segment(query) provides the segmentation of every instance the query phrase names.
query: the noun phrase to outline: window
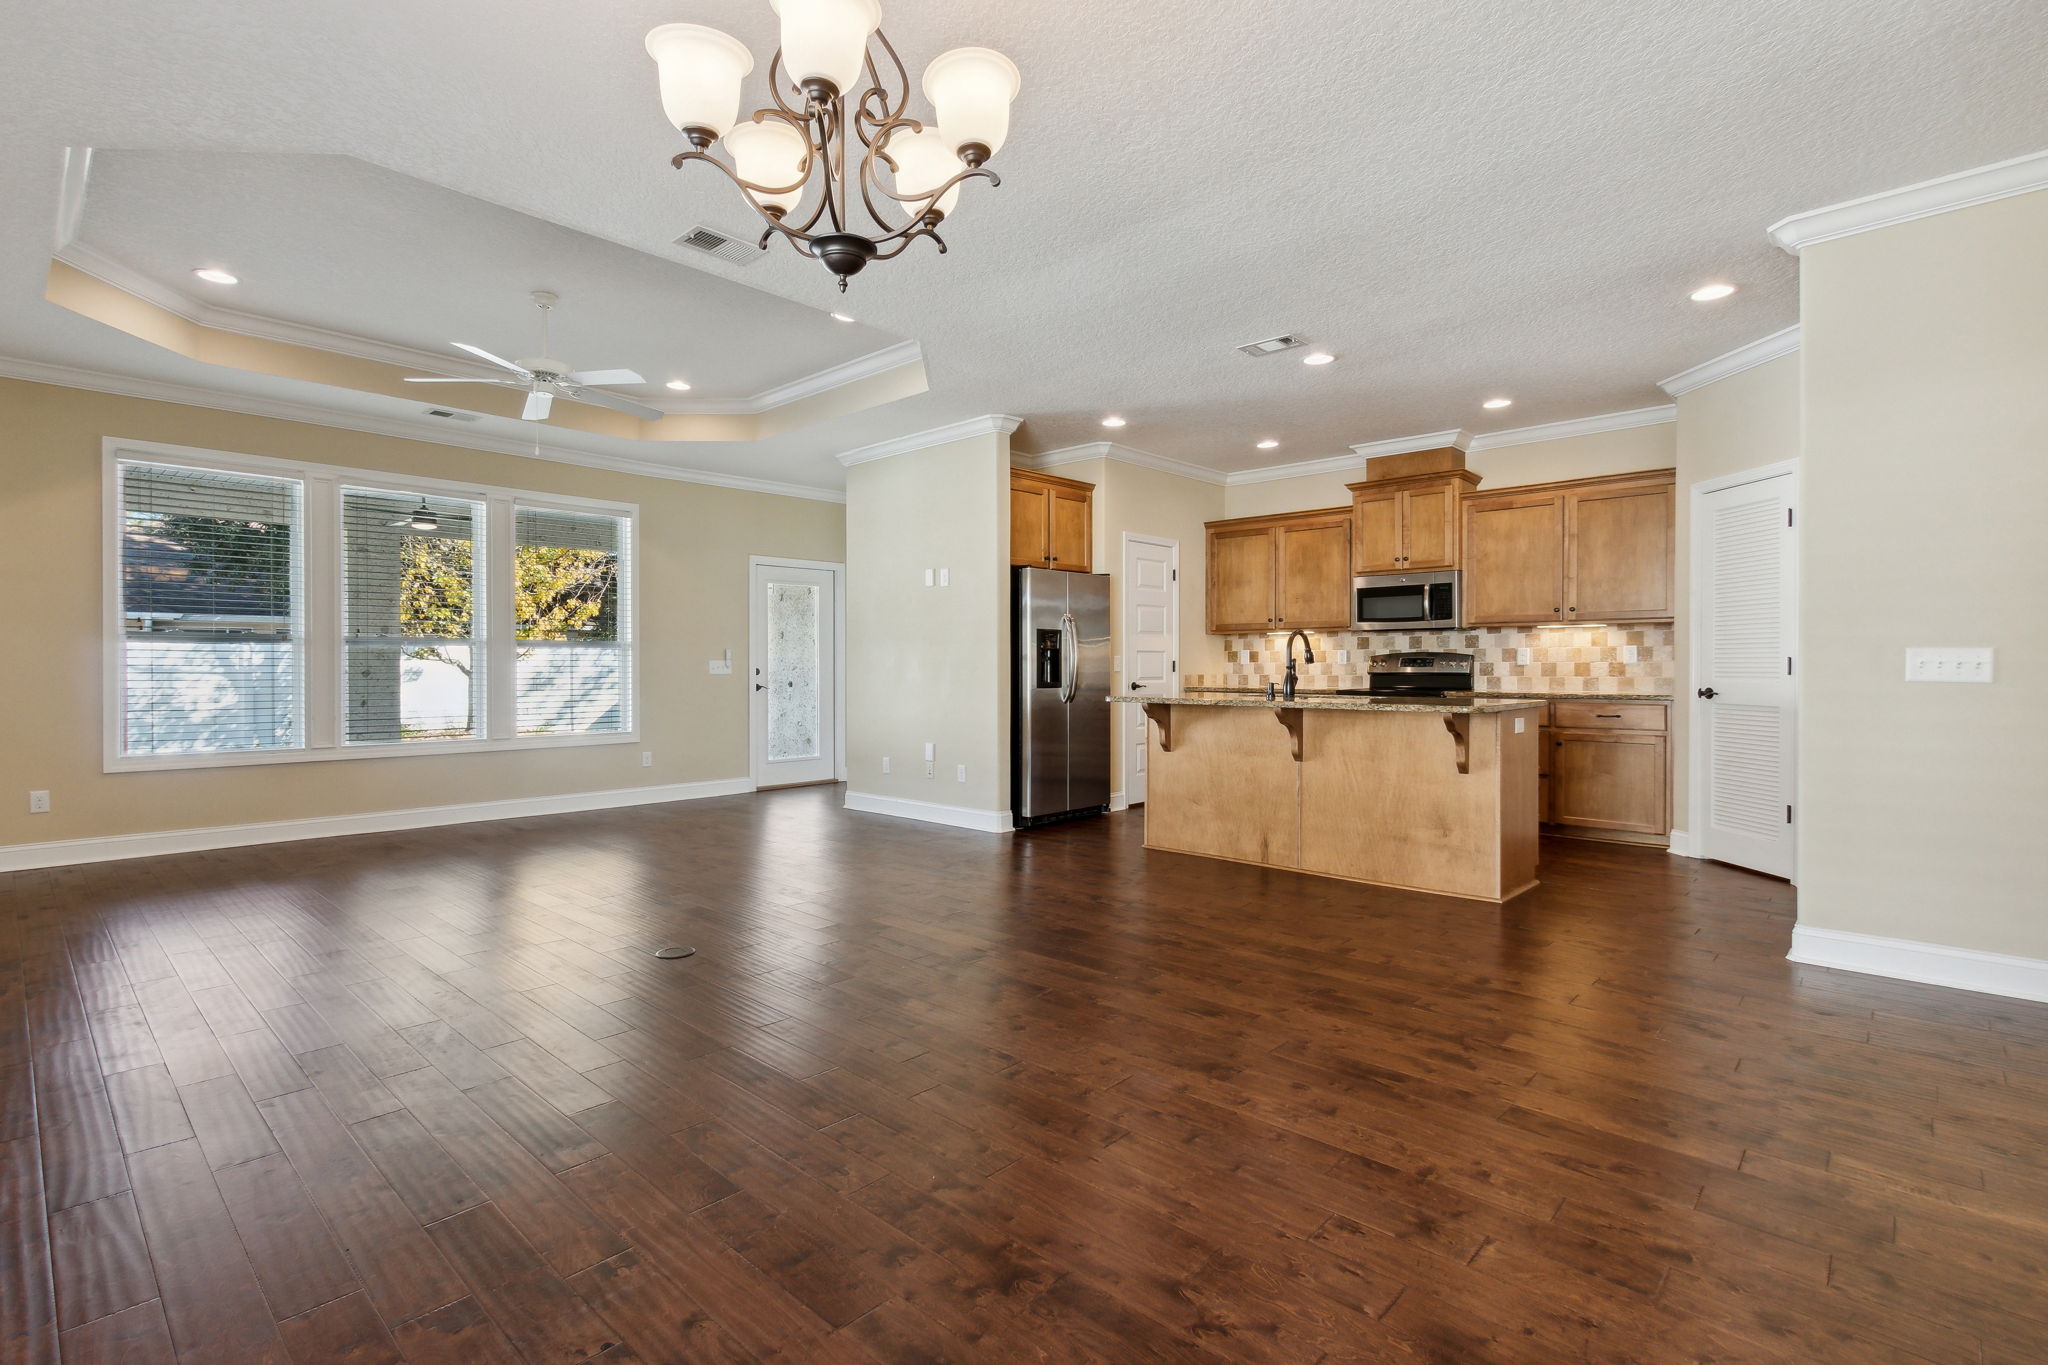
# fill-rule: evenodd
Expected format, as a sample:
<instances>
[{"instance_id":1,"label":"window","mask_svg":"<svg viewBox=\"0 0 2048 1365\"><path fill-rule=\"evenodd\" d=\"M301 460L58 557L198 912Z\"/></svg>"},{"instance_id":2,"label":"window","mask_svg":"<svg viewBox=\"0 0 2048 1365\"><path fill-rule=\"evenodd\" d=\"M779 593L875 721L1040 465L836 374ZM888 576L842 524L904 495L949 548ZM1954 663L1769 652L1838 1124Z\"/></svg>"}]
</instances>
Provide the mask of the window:
<instances>
[{"instance_id":1,"label":"window","mask_svg":"<svg viewBox=\"0 0 2048 1365\"><path fill-rule=\"evenodd\" d=\"M630 728L627 712L630 643L625 632L625 581L622 573L629 525L625 518L521 506L514 511L514 612L517 634L517 731L522 734L573 732L619 732Z\"/></svg>"},{"instance_id":2,"label":"window","mask_svg":"<svg viewBox=\"0 0 2048 1365\"><path fill-rule=\"evenodd\" d=\"M477 553L482 502L350 487L341 491L346 690L345 742L352 744L407 743L475 737L483 724L485 657L479 613L481 557Z\"/></svg>"},{"instance_id":3,"label":"window","mask_svg":"<svg viewBox=\"0 0 2048 1365\"><path fill-rule=\"evenodd\" d=\"M302 487L297 481L177 467L123 465L119 479L119 741L122 753L154 756L303 748L302 700L305 668L301 580Z\"/></svg>"},{"instance_id":4,"label":"window","mask_svg":"<svg viewBox=\"0 0 2048 1365\"><path fill-rule=\"evenodd\" d=\"M636 737L632 573L636 510L630 506L273 460L110 440L108 444L108 770L207 766L629 741Z\"/></svg>"}]
</instances>

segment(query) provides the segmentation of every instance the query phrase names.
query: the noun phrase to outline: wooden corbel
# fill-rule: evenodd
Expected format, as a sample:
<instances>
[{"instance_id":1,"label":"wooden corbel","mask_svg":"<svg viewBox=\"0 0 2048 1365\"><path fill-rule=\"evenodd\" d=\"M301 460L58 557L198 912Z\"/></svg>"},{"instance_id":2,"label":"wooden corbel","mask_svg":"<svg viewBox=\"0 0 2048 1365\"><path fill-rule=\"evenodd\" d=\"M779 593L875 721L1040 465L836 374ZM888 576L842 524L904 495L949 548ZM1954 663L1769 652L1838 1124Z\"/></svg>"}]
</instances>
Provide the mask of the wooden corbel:
<instances>
[{"instance_id":1,"label":"wooden corbel","mask_svg":"<svg viewBox=\"0 0 2048 1365\"><path fill-rule=\"evenodd\" d=\"M1304 717L1304 711L1299 708L1276 708L1274 713L1279 722L1289 732L1293 760L1299 763L1302 758L1302 740Z\"/></svg>"},{"instance_id":2,"label":"wooden corbel","mask_svg":"<svg viewBox=\"0 0 2048 1365\"><path fill-rule=\"evenodd\" d=\"M1470 715L1452 714L1441 717L1454 742L1457 772L1461 774L1469 774L1470 768L1469 741Z\"/></svg>"},{"instance_id":3,"label":"wooden corbel","mask_svg":"<svg viewBox=\"0 0 2048 1365\"><path fill-rule=\"evenodd\" d=\"M1173 707L1164 703L1146 702L1141 704L1143 712L1157 727L1160 752L1167 753L1172 751L1172 723Z\"/></svg>"}]
</instances>

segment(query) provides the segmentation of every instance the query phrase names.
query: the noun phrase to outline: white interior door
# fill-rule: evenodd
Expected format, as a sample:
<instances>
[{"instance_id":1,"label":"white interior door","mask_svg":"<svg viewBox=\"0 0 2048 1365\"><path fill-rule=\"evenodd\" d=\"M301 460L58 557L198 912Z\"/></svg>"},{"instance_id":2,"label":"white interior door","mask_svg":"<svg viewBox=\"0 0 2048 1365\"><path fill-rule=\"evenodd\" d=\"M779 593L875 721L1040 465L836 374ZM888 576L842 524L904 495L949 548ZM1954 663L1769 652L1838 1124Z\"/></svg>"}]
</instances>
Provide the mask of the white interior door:
<instances>
[{"instance_id":1,"label":"white interior door","mask_svg":"<svg viewBox=\"0 0 2048 1365\"><path fill-rule=\"evenodd\" d=\"M1128 694L1165 696L1177 691L1177 541L1126 533L1123 538L1121 622L1122 632L1123 685ZM1119 706L1125 751L1123 792L1126 803L1133 806L1145 801L1148 728L1142 709Z\"/></svg>"},{"instance_id":2,"label":"white interior door","mask_svg":"<svg viewBox=\"0 0 2048 1365\"><path fill-rule=\"evenodd\" d=\"M838 573L833 569L757 561L752 564L750 681L753 776L759 788L836 781L838 774L839 714Z\"/></svg>"},{"instance_id":3,"label":"white interior door","mask_svg":"<svg viewBox=\"0 0 2048 1365\"><path fill-rule=\"evenodd\" d=\"M1788 878L1795 873L1794 679L1796 584L1795 475L1786 472L1697 494L1694 501L1696 632L1695 761L1700 765L1702 809L1694 813L1700 855Z\"/></svg>"}]
</instances>

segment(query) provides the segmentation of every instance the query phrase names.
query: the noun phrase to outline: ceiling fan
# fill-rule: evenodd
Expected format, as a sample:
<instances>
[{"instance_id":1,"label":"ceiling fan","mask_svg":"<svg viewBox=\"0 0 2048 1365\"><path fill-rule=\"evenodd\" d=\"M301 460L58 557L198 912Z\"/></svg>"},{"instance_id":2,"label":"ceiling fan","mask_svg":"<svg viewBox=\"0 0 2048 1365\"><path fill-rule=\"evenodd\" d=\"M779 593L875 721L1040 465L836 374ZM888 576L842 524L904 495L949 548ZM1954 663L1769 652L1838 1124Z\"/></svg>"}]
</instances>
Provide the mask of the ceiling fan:
<instances>
[{"instance_id":1,"label":"ceiling fan","mask_svg":"<svg viewBox=\"0 0 2048 1365\"><path fill-rule=\"evenodd\" d=\"M408 515L386 523L387 526L402 527L424 532L438 529L440 524L438 517L428 505L426 497L422 495L418 508Z\"/></svg>"},{"instance_id":2,"label":"ceiling fan","mask_svg":"<svg viewBox=\"0 0 2048 1365\"><path fill-rule=\"evenodd\" d=\"M547 419L555 397L627 413L645 420L655 420L665 415L660 410L599 390L603 388L645 384L643 376L629 369L572 371L566 363L546 357L550 314L559 298L553 291L535 291L531 297L543 315L543 356L514 363L474 345L456 341L452 345L505 370L515 377L478 379L431 376L407 376L405 383L477 383L525 390L527 397L520 417L535 422Z\"/></svg>"}]
</instances>

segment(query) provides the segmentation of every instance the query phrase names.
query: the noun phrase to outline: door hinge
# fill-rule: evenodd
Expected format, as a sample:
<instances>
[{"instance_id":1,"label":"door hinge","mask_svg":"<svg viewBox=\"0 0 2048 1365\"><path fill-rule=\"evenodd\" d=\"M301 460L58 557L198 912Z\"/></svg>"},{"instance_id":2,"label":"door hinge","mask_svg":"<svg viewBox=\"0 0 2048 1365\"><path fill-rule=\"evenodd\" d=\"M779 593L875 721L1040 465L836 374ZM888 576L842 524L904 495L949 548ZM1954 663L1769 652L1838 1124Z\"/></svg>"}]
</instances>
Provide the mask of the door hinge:
<instances>
[{"instance_id":1,"label":"door hinge","mask_svg":"<svg viewBox=\"0 0 2048 1365\"><path fill-rule=\"evenodd\" d=\"M1786 819L1787 823L1793 823L1793 806L1788 804L1786 808Z\"/></svg>"},{"instance_id":2,"label":"door hinge","mask_svg":"<svg viewBox=\"0 0 2048 1365\"><path fill-rule=\"evenodd\" d=\"M1788 676L1792 675L1794 670L1792 657L1788 656L1787 661L1787 672Z\"/></svg>"},{"instance_id":3,"label":"door hinge","mask_svg":"<svg viewBox=\"0 0 2048 1365\"><path fill-rule=\"evenodd\" d=\"M1170 672L1177 674L1177 660L1170 663Z\"/></svg>"},{"instance_id":4,"label":"door hinge","mask_svg":"<svg viewBox=\"0 0 2048 1365\"><path fill-rule=\"evenodd\" d=\"M1178 576L1178 571L1177 568L1170 570L1171 581L1177 582Z\"/></svg>"},{"instance_id":5,"label":"door hinge","mask_svg":"<svg viewBox=\"0 0 2048 1365\"><path fill-rule=\"evenodd\" d=\"M1787 511L1787 526L1790 527L1794 525L1794 510L1788 506Z\"/></svg>"}]
</instances>

